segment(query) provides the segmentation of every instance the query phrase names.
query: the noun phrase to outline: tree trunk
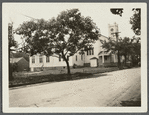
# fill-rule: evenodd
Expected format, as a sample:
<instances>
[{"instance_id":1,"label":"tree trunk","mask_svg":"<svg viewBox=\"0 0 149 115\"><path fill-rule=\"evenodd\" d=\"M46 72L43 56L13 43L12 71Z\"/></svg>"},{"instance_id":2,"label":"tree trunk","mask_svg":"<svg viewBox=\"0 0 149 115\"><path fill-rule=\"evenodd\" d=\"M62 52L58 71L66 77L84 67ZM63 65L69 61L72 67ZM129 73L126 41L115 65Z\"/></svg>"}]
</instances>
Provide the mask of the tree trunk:
<instances>
[{"instance_id":1,"label":"tree trunk","mask_svg":"<svg viewBox=\"0 0 149 115\"><path fill-rule=\"evenodd\" d=\"M120 58L119 49L118 51L118 55L117 53L118 59L118 67L120 70L120 64L121 66L120 62Z\"/></svg>"},{"instance_id":2,"label":"tree trunk","mask_svg":"<svg viewBox=\"0 0 149 115\"><path fill-rule=\"evenodd\" d=\"M121 68L120 58L119 49L117 54L118 58L118 65L117 65L120 70ZM118 44L118 33L114 33L116 34L116 41Z\"/></svg>"},{"instance_id":3,"label":"tree trunk","mask_svg":"<svg viewBox=\"0 0 149 115\"><path fill-rule=\"evenodd\" d=\"M126 55L124 55L125 59L125 61L124 65L126 66L126 60L127 62Z\"/></svg>"},{"instance_id":4,"label":"tree trunk","mask_svg":"<svg viewBox=\"0 0 149 115\"><path fill-rule=\"evenodd\" d=\"M10 63L10 48L7 50L9 50L8 53L9 51L8 56L8 62L9 60L8 64L9 70L8 68L9 76L9 81L12 81L14 79L12 74L13 72L12 68L13 70L13 68Z\"/></svg>"},{"instance_id":5,"label":"tree trunk","mask_svg":"<svg viewBox=\"0 0 149 115\"><path fill-rule=\"evenodd\" d=\"M65 60L67 67L67 74L70 74L70 68L68 60L67 59Z\"/></svg>"},{"instance_id":6,"label":"tree trunk","mask_svg":"<svg viewBox=\"0 0 149 115\"><path fill-rule=\"evenodd\" d=\"M68 56L67 59L62 51L62 57L65 61L67 66L67 74L70 74L70 65L69 67Z\"/></svg>"}]
</instances>

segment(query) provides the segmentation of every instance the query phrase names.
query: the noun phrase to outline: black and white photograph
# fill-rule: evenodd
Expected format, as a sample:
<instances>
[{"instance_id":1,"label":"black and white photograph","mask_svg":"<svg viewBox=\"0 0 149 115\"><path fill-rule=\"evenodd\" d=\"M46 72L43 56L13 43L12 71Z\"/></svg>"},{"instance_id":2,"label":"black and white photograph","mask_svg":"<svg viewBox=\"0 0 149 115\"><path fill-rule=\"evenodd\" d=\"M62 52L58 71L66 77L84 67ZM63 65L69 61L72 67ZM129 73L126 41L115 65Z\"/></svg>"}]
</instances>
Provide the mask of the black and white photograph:
<instances>
[{"instance_id":1,"label":"black and white photograph","mask_svg":"<svg viewBox=\"0 0 149 115\"><path fill-rule=\"evenodd\" d=\"M2 97L3 103L3 112L10 113L16 113L20 112L24 113L37 112L53 113L60 112L111 112L147 112L147 3L141 3L81 3L19 3L2 3L2 24L3 56L2 60L3 68L2 85L3 93Z\"/></svg>"}]
</instances>

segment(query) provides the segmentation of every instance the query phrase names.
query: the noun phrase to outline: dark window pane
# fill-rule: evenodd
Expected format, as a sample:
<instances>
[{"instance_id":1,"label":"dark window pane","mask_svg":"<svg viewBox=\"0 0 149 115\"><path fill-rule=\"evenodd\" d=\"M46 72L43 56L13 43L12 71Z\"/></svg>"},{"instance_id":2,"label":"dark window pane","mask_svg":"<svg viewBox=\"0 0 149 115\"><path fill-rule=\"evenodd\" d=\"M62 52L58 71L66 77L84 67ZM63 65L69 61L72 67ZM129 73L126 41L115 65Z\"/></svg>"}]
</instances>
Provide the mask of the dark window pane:
<instances>
[{"instance_id":1,"label":"dark window pane","mask_svg":"<svg viewBox=\"0 0 149 115\"><path fill-rule=\"evenodd\" d=\"M83 55L81 55L81 60L83 60Z\"/></svg>"},{"instance_id":2,"label":"dark window pane","mask_svg":"<svg viewBox=\"0 0 149 115\"><path fill-rule=\"evenodd\" d=\"M94 55L94 47L92 50L92 55Z\"/></svg>"},{"instance_id":3,"label":"dark window pane","mask_svg":"<svg viewBox=\"0 0 149 115\"><path fill-rule=\"evenodd\" d=\"M35 63L35 57L32 57L32 63Z\"/></svg>"},{"instance_id":4,"label":"dark window pane","mask_svg":"<svg viewBox=\"0 0 149 115\"><path fill-rule=\"evenodd\" d=\"M61 56L59 56L59 61L61 61Z\"/></svg>"},{"instance_id":5,"label":"dark window pane","mask_svg":"<svg viewBox=\"0 0 149 115\"><path fill-rule=\"evenodd\" d=\"M50 62L50 57L47 56L46 58L46 62Z\"/></svg>"},{"instance_id":6,"label":"dark window pane","mask_svg":"<svg viewBox=\"0 0 149 115\"><path fill-rule=\"evenodd\" d=\"M77 60L77 54L76 56L76 62Z\"/></svg>"},{"instance_id":7,"label":"dark window pane","mask_svg":"<svg viewBox=\"0 0 149 115\"><path fill-rule=\"evenodd\" d=\"M40 64L41 63L43 62L43 58L41 56L39 59Z\"/></svg>"},{"instance_id":8,"label":"dark window pane","mask_svg":"<svg viewBox=\"0 0 149 115\"><path fill-rule=\"evenodd\" d=\"M107 56L105 56L104 59L107 60Z\"/></svg>"}]
</instances>

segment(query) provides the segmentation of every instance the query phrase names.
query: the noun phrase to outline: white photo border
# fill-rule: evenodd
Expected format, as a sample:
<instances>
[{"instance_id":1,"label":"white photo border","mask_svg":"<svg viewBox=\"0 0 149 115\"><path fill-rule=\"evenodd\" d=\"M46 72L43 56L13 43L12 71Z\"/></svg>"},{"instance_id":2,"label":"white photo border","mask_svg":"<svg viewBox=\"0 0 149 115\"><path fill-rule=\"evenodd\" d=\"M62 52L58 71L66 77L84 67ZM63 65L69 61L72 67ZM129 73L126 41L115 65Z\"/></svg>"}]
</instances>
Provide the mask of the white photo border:
<instances>
[{"instance_id":1,"label":"white photo border","mask_svg":"<svg viewBox=\"0 0 149 115\"><path fill-rule=\"evenodd\" d=\"M9 105L9 97L8 78L8 14L7 5L12 3L3 3L2 6L2 89L3 93L2 91L3 112L6 113L102 113L121 113L119 112L128 113L136 113L147 112L148 107L147 104L148 100L147 102L147 3L143 2L145 3L140 2L142 3L78 3L81 4L100 4L105 5L110 8L111 7L123 7L123 5L131 5L133 9L133 7L141 8L141 107L75 107L71 108L67 107L62 107L56 108L58 107L46 108L30 108L32 107L26 108L20 108L18 107L14 108L10 108ZM36 3L27 3L30 4L38 4ZM69 3L72 4L77 4L75 3ZM48 4L46 3L41 3L44 4ZM53 3L56 4L60 4L58 3ZM19 3L22 4L24 3Z\"/></svg>"}]
</instances>

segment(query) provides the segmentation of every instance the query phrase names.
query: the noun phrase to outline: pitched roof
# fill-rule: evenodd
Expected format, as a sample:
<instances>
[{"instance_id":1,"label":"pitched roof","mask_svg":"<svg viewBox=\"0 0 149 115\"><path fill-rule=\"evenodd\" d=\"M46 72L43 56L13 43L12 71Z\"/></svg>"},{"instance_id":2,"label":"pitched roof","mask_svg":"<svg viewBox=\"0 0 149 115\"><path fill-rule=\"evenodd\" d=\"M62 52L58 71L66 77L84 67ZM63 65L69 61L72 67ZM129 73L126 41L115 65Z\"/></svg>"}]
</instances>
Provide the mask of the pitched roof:
<instances>
[{"instance_id":1,"label":"pitched roof","mask_svg":"<svg viewBox=\"0 0 149 115\"><path fill-rule=\"evenodd\" d=\"M108 38L108 37L101 34L101 36L106 37L104 38Z\"/></svg>"},{"instance_id":2,"label":"pitched roof","mask_svg":"<svg viewBox=\"0 0 149 115\"><path fill-rule=\"evenodd\" d=\"M94 57L89 60L95 59L99 59L95 57Z\"/></svg>"},{"instance_id":3,"label":"pitched roof","mask_svg":"<svg viewBox=\"0 0 149 115\"><path fill-rule=\"evenodd\" d=\"M105 56L107 56L111 54L112 52L113 51L109 51L103 50L105 51L100 51L98 55L101 56L103 54Z\"/></svg>"},{"instance_id":4,"label":"pitched roof","mask_svg":"<svg viewBox=\"0 0 149 115\"><path fill-rule=\"evenodd\" d=\"M10 58L10 63L16 63L20 61L20 60L24 58L22 57L18 58Z\"/></svg>"}]
</instances>

